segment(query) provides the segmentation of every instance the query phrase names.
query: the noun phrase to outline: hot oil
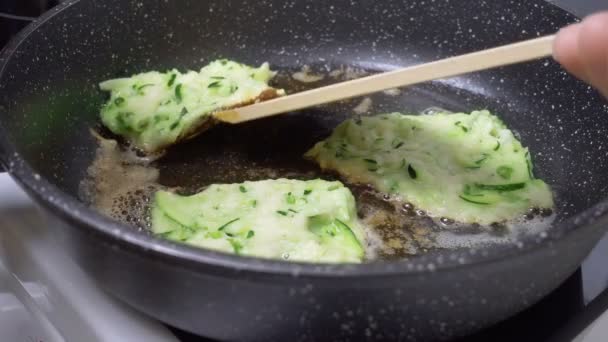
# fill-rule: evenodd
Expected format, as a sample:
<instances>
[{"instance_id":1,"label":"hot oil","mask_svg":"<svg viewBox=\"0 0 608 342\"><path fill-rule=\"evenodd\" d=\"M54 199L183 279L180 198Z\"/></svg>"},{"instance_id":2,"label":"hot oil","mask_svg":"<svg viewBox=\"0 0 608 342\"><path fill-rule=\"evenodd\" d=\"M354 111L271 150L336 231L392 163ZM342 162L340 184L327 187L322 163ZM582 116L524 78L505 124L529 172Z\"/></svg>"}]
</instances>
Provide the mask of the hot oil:
<instances>
[{"instance_id":1,"label":"hot oil","mask_svg":"<svg viewBox=\"0 0 608 342\"><path fill-rule=\"evenodd\" d=\"M100 146L94 162L89 169L89 177L82 185L82 197L103 213L141 230L149 231L150 223L148 212L154 192L160 189L170 189L182 194L194 194L213 183L233 183L278 178L307 179L322 178L328 180L340 179L337 175L323 172L313 163L302 158L303 154L317 142L327 137L340 122L353 116L354 109L364 100L360 98L344 101L302 111L233 126L219 125L195 138L168 149L164 155L156 160L147 160L138 157L126 147L113 141L100 138ZM366 186L345 183L355 196L359 216L367 228L367 259L395 259L414 256L435 249L471 248L496 244L514 243L519 235L543 231L550 227L551 217L520 220L493 227L483 227L475 225L460 225L447 220L432 219L423 212L406 203L395 202ZM397 97L394 92L371 95L365 109L359 115L396 111L418 112L430 115L438 111L437 107L428 108L429 103L445 105L429 92L400 91ZM322 79L311 83L295 81L291 75L299 70L286 70L278 74L273 85L293 93L364 75L365 71L345 67L325 68ZM305 76L300 79L315 79ZM317 70L314 75L323 74Z\"/></svg>"},{"instance_id":2,"label":"hot oil","mask_svg":"<svg viewBox=\"0 0 608 342\"><path fill-rule=\"evenodd\" d=\"M159 171L150 165L150 160L140 158L131 150L122 148L115 140L106 139L94 133L99 144L94 161L88 169L88 178L81 182L80 195L84 200L102 213L113 218L142 230L149 229L148 210L152 196L157 190L163 188L158 182Z\"/></svg>"}]
</instances>

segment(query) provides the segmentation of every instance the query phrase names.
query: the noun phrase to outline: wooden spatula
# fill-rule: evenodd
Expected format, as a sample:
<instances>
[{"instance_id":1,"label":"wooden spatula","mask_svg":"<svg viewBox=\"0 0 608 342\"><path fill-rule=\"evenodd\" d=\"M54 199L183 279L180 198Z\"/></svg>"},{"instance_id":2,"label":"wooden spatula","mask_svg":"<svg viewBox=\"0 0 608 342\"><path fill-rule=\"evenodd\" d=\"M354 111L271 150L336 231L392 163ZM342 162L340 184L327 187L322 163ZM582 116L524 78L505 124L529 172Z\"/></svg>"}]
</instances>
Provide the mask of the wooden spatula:
<instances>
[{"instance_id":1,"label":"wooden spatula","mask_svg":"<svg viewBox=\"0 0 608 342\"><path fill-rule=\"evenodd\" d=\"M552 47L555 36L552 35L463 55L374 75L301 92L267 101L215 113L214 116L221 121L235 124L336 101L390 89L438 79L456 76L472 72L518 63L549 56L552 54Z\"/></svg>"}]
</instances>

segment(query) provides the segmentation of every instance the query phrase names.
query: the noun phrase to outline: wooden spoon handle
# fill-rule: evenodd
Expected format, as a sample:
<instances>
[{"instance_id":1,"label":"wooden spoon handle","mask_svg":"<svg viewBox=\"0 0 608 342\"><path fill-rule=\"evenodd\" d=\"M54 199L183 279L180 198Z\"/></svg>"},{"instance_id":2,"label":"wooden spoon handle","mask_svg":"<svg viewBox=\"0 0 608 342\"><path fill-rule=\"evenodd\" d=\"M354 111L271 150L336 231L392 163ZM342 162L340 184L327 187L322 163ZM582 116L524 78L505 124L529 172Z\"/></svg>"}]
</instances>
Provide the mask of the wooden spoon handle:
<instances>
[{"instance_id":1,"label":"wooden spoon handle","mask_svg":"<svg viewBox=\"0 0 608 342\"><path fill-rule=\"evenodd\" d=\"M216 113L215 117L221 121L232 123L238 123L248 121L318 105L377 92L392 88L406 86L437 79L446 78L473 72L550 56L555 36L551 35L539 38L458 56L361 78L314 89L247 106Z\"/></svg>"}]
</instances>

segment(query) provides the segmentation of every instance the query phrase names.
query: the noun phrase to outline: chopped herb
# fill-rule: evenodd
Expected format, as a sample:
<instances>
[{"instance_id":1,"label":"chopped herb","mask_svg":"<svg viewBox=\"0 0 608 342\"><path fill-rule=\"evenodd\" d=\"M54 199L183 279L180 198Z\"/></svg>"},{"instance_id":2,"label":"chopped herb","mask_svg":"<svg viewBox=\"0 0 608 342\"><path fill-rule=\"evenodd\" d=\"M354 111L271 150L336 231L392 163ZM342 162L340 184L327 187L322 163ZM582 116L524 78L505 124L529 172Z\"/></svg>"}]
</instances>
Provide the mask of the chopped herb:
<instances>
[{"instance_id":1,"label":"chopped herb","mask_svg":"<svg viewBox=\"0 0 608 342\"><path fill-rule=\"evenodd\" d=\"M397 149L404 145L404 144L403 142L399 142L398 144L394 146L394 149Z\"/></svg>"},{"instance_id":2,"label":"chopped herb","mask_svg":"<svg viewBox=\"0 0 608 342\"><path fill-rule=\"evenodd\" d=\"M138 87L137 86L137 91L140 91L147 87L152 86L154 86L154 84L146 84L142 85Z\"/></svg>"},{"instance_id":3,"label":"chopped herb","mask_svg":"<svg viewBox=\"0 0 608 342\"><path fill-rule=\"evenodd\" d=\"M175 96L179 104L182 100L182 85L181 83L177 85L175 89Z\"/></svg>"},{"instance_id":4,"label":"chopped herb","mask_svg":"<svg viewBox=\"0 0 608 342\"><path fill-rule=\"evenodd\" d=\"M526 186L526 183L513 183L509 184L495 184L497 185L489 184L475 184L475 188L476 187L481 190L487 190L503 192L514 191L522 189Z\"/></svg>"},{"instance_id":5,"label":"chopped herb","mask_svg":"<svg viewBox=\"0 0 608 342\"><path fill-rule=\"evenodd\" d=\"M529 176L530 179L534 179L534 176L532 170L531 159L529 151L527 151L525 156L526 156L527 169Z\"/></svg>"},{"instance_id":6,"label":"chopped herb","mask_svg":"<svg viewBox=\"0 0 608 342\"><path fill-rule=\"evenodd\" d=\"M279 214L285 216L289 215L288 214L286 211L278 210L280 211L275 211Z\"/></svg>"},{"instance_id":7,"label":"chopped herb","mask_svg":"<svg viewBox=\"0 0 608 342\"><path fill-rule=\"evenodd\" d=\"M119 97L115 98L114 102L116 106L121 106L125 101L126 100L122 97Z\"/></svg>"},{"instance_id":8,"label":"chopped herb","mask_svg":"<svg viewBox=\"0 0 608 342\"><path fill-rule=\"evenodd\" d=\"M245 193L247 192L247 189L242 185L240 185L239 188L240 192Z\"/></svg>"},{"instance_id":9,"label":"chopped herb","mask_svg":"<svg viewBox=\"0 0 608 342\"><path fill-rule=\"evenodd\" d=\"M255 234L256 233L252 230L249 230L246 236L247 240L248 239L252 238Z\"/></svg>"},{"instance_id":10,"label":"chopped herb","mask_svg":"<svg viewBox=\"0 0 608 342\"><path fill-rule=\"evenodd\" d=\"M304 195L309 195L312 191L313 190L307 189L305 190L304 191Z\"/></svg>"},{"instance_id":11,"label":"chopped herb","mask_svg":"<svg viewBox=\"0 0 608 342\"><path fill-rule=\"evenodd\" d=\"M371 159L362 159L366 162L372 164L377 164L379 163L375 160Z\"/></svg>"},{"instance_id":12,"label":"chopped herb","mask_svg":"<svg viewBox=\"0 0 608 342\"><path fill-rule=\"evenodd\" d=\"M399 187L399 186L398 182L394 181L391 181L390 184L389 189L389 193L396 193Z\"/></svg>"},{"instance_id":13,"label":"chopped herb","mask_svg":"<svg viewBox=\"0 0 608 342\"><path fill-rule=\"evenodd\" d=\"M210 78L215 79L217 79L221 80L226 78L222 76L211 76Z\"/></svg>"},{"instance_id":14,"label":"chopped herb","mask_svg":"<svg viewBox=\"0 0 608 342\"><path fill-rule=\"evenodd\" d=\"M405 167L407 163L405 159L402 159L402 160L401 164L399 168L401 169L405 168Z\"/></svg>"},{"instance_id":15,"label":"chopped herb","mask_svg":"<svg viewBox=\"0 0 608 342\"><path fill-rule=\"evenodd\" d=\"M234 234L226 232L225 231L225 235L230 237L234 237Z\"/></svg>"},{"instance_id":16,"label":"chopped herb","mask_svg":"<svg viewBox=\"0 0 608 342\"><path fill-rule=\"evenodd\" d=\"M478 169L482 168L480 167L482 166L468 166L464 168L472 170Z\"/></svg>"},{"instance_id":17,"label":"chopped herb","mask_svg":"<svg viewBox=\"0 0 608 342\"><path fill-rule=\"evenodd\" d=\"M171 239L171 235L176 232L172 230L173 231L169 231L161 233L160 234L161 236L165 238Z\"/></svg>"},{"instance_id":18,"label":"chopped herb","mask_svg":"<svg viewBox=\"0 0 608 342\"><path fill-rule=\"evenodd\" d=\"M373 166L374 167L370 167L369 166L368 171L373 172L379 171L378 170L378 168Z\"/></svg>"},{"instance_id":19,"label":"chopped herb","mask_svg":"<svg viewBox=\"0 0 608 342\"><path fill-rule=\"evenodd\" d=\"M461 121L458 121L454 124L457 126L461 128L465 133L468 132L468 128L464 126L463 126Z\"/></svg>"},{"instance_id":20,"label":"chopped herb","mask_svg":"<svg viewBox=\"0 0 608 342\"><path fill-rule=\"evenodd\" d=\"M489 155L485 153L483 153L481 158L479 160L475 161L475 164L479 165L485 161L488 157Z\"/></svg>"},{"instance_id":21,"label":"chopped herb","mask_svg":"<svg viewBox=\"0 0 608 342\"><path fill-rule=\"evenodd\" d=\"M347 148L346 144L342 143L338 148L335 154L337 158L349 158L350 156L349 152L347 149Z\"/></svg>"},{"instance_id":22,"label":"chopped herb","mask_svg":"<svg viewBox=\"0 0 608 342\"><path fill-rule=\"evenodd\" d=\"M239 242L233 239L230 239L229 242L233 248L234 252L234 253L238 255L243 247L243 245Z\"/></svg>"},{"instance_id":23,"label":"chopped herb","mask_svg":"<svg viewBox=\"0 0 608 342\"><path fill-rule=\"evenodd\" d=\"M507 166L501 166L497 168L496 172L501 178L506 179L510 179L514 170L511 167Z\"/></svg>"},{"instance_id":24,"label":"chopped herb","mask_svg":"<svg viewBox=\"0 0 608 342\"><path fill-rule=\"evenodd\" d=\"M339 189L340 187L340 185L336 184L334 185L333 185L329 187L328 188L327 190L329 191L333 191Z\"/></svg>"},{"instance_id":25,"label":"chopped herb","mask_svg":"<svg viewBox=\"0 0 608 342\"><path fill-rule=\"evenodd\" d=\"M289 192L286 197L286 200L288 204L295 204L296 202L296 197L290 192Z\"/></svg>"},{"instance_id":26,"label":"chopped herb","mask_svg":"<svg viewBox=\"0 0 608 342\"><path fill-rule=\"evenodd\" d=\"M410 178L415 179L417 178L417 173L415 169L413 168L411 164L409 164L408 167L408 173L410 177Z\"/></svg>"},{"instance_id":27,"label":"chopped herb","mask_svg":"<svg viewBox=\"0 0 608 342\"><path fill-rule=\"evenodd\" d=\"M172 74L167 84L169 86L167 87L172 87L176 79L177 74Z\"/></svg>"},{"instance_id":28,"label":"chopped herb","mask_svg":"<svg viewBox=\"0 0 608 342\"><path fill-rule=\"evenodd\" d=\"M253 200L252 203L252 207L254 207L254 209L257 205L257 200Z\"/></svg>"},{"instance_id":29,"label":"chopped herb","mask_svg":"<svg viewBox=\"0 0 608 342\"><path fill-rule=\"evenodd\" d=\"M226 227L235 222L239 220L241 218L236 218L226 223L218 228L217 231L221 231L225 229Z\"/></svg>"},{"instance_id":30,"label":"chopped herb","mask_svg":"<svg viewBox=\"0 0 608 342\"><path fill-rule=\"evenodd\" d=\"M215 81L211 83L208 86L208 88L217 88L221 86L221 81Z\"/></svg>"},{"instance_id":31,"label":"chopped herb","mask_svg":"<svg viewBox=\"0 0 608 342\"><path fill-rule=\"evenodd\" d=\"M214 239L218 239L222 237L222 232L220 231L215 231L208 233L208 236Z\"/></svg>"},{"instance_id":32,"label":"chopped herb","mask_svg":"<svg viewBox=\"0 0 608 342\"><path fill-rule=\"evenodd\" d=\"M344 232L345 232L352 237L353 237L357 244L362 247L351 228L344 222L336 218L334 221L335 225L339 227Z\"/></svg>"},{"instance_id":33,"label":"chopped herb","mask_svg":"<svg viewBox=\"0 0 608 342\"><path fill-rule=\"evenodd\" d=\"M464 186L464 190L463 193L467 196L471 196L476 197L485 196L481 193L475 193L475 194L471 192L473 189L473 188L471 185L467 184ZM480 190L476 188L475 188L475 190Z\"/></svg>"},{"instance_id":34,"label":"chopped herb","mask_svg":"<svg viewBox=\"0 0 608 342\"><path fill-rule=\"evenodd\" d=\"M132 129L130 125L126 122L124 117L122 115L118 115L116 118L117 122L120 127L121 131L132 131ZM124 113L125 117L127 113Z\"/></svg>"},{"instance_id":35,"label":"chopped herb","mask_svg":"<svg viewBox=\"0 0 608 342\"><path fill-rule=\"evenodd\" d=\"M187 107L183 107L181 113L180 111L180 116L176 122L175 122L170 126L170 130L173 130L178 127L178 126L182 119L188 112L189 111L185 108Z\"/></svg>"},{"instance_id":36,"label":"chopped herb","mask_svg":"<svg viewBox=\"0 0 608 342\"><path fill-rule=\"evenodd\" d=\"M145 130L149 125L149 121L146 119L141 121L140 121L137 126L138 130L141 131Z\"/></svg>"},{"instance_id":37,"label":"chopped herb","mask_svg":"<svg viewBox=\"0 0 608 342\"><path fill-rule=\"evenodd\" d=\"M287 210L294 213L298 213L299 212L293 209L289 209Z\"/></svg>"},{"instance_id":38,"label":"chopped herb","mask_svg":"<svg viewBox=\"0 0 608 342\"><path fill-rule=\"evenodd\" d=\"M232 94L236 92L239 88L238 86L233 84L232 86L231 84L230 90L230 94Z\"/></svg>"},{"instance_id":39,"label":"chopped herb","mask_svg":"<svg viewBox=\"0 0 608 342\"><path fill-rule=\"evenodd\" d=\"M481 205L488 205L491 203L477 201L469 199L461 195L459 197L463 200L470 203Z\"/></svg>"},{"instance_id":40,"label":"chopped herb","mask_svg":"<svg viewBox=\"0 0 608 342\"><path fill-rule=\"evenodd\" d=\"M494 151L498 151L500 149L501 145L500 141L497 141L497 144L495 148L494 147Z\"/></svg>"}]
</instances>

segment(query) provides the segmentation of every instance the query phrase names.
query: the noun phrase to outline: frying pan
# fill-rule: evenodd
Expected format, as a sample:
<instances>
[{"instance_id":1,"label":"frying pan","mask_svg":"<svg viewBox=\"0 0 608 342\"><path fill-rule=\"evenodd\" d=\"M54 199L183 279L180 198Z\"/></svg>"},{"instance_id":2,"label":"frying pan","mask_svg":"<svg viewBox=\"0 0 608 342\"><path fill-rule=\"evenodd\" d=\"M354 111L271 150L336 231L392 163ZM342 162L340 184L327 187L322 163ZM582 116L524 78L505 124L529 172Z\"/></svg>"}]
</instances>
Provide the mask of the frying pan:
<instances>
[{"instance_id":1,"label":"frying pan","mask_svg":"<svg viewBox=\"0 0 608 342\"><path fill-rule=\"evenodd\" d=\"M555 225L549 231L524 237L516 243L485 248L437 250L400 260L371 262L360 265L310 265L232 256L172 243L99 214L79 198L79 188L98 146L88 129L98 126L98 109L105 99L96 86L98 81L148 70L196 68L222 56L253 65L266 61L285 74L306 64L318 69L350 66L378 72L551 33L577 18L543 1L379 1L365 0L309 1L162 1L66 1L28 27L7 46L0 57L0 163L49 214L48 232L88 273L113 295L148 315L189 332L221 340L279 341L360 340L443 340L468 334L521 311L554 289L575 270L606 229L608 208L606 167L607 105L593 90L569 76L549 59L407 88L398 96L374 95L372 113L392 111L418 112L432 105L456 111L487 108L500 115L532 151L538 176L554 187L557 205ZM198 138L170 150L159 163L161 184L191 186L217 180L243 180L244 175L224 176L220 161L231 155L236 165L262 165L289 173L314 168L298 157L351 113L356 101L311 109L236 127L217 127Z\"/></svg>"}]
</instances>

